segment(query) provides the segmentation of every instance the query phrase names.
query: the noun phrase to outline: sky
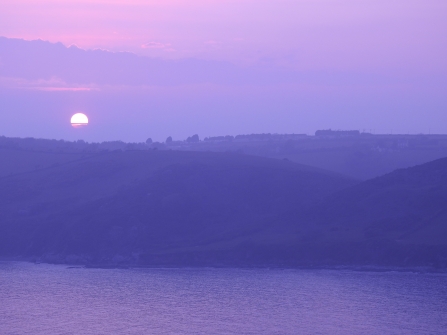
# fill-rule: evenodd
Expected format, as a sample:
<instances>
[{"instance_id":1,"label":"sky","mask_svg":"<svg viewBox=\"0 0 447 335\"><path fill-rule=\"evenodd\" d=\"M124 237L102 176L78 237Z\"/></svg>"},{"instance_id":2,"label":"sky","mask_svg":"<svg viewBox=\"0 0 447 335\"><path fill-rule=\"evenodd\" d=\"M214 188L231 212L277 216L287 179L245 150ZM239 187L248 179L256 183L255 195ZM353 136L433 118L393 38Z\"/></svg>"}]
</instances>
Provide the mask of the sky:
<instances>
[{"instance_id":1,"label":"sky","mask_svg":"<svg viewBox=\"0 0 447 335\"><path fill-rule=\"evenodd\" d=\"M0 111L5 122L0 125L0 135L70 139L143 141L148 137L161 141L169 136L180 140L198 132L199 137L247 133L312 133L318 129L355 129L383 133L447 133L447 2L443 0L210 0L127 0L13 0L2 0L0 7L0 35L8 39L0 43ZM69 119L76 112L85 112L91 120L88 130L76 131L70 128ZM38 45L35 40L46 41Z\"/></svg>"}]
</instances>

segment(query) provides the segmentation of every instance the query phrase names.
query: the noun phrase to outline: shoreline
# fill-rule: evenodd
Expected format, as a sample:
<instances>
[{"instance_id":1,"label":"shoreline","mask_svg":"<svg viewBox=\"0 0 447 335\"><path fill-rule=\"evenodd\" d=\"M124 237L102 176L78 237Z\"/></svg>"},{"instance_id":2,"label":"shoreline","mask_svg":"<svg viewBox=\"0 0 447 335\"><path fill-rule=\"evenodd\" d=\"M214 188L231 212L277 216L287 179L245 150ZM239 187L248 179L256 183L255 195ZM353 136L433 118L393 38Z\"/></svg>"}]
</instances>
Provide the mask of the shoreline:
<instances>
[{"instance_id":1,"label":"shoreline","mask_svg":"<svg viewBox=\"0 0 447 335\"><path fill-rule=\"evenodd\" d=\"M282 264L266 264L262 265L246 264L204 264L200 265L184 264L123 264L101 263L79 263L51 262L19 257L0 257L0 263L26 263L38 265L40 264L65 266L70 269L76 268L91 269L182 269L229 269L252 270L319 270L342 271L367 272L390 272L417 273L421 274L425 273L442 274L447 274L447 268L438 268L427 266L407 266L409 267L395 266L365 265L330 265L326 264L302 265L289 266Z\"/></svg>"}]
</instances>

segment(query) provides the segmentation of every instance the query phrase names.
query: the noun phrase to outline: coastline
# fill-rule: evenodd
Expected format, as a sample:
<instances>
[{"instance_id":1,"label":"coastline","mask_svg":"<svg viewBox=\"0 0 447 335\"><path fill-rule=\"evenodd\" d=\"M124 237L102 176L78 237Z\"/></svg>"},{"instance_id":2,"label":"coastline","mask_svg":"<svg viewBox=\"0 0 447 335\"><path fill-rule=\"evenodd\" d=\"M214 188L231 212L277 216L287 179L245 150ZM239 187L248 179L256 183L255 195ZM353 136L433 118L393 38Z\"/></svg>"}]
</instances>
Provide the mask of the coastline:
<instances>
[{"instance_id":1,"label":"coastline","mask_svg":"<svg viewBox=\"0 0 447 335\"><path fill-rule=\"evenodd\" d=\"M54 265L66 266L68 268L101 269L194 269L230 269L253 270L319 270L342 271L367 272L391 272L418 273L422 274L426 273L441 274L447 274L447 268L438 268L431 266L394 266L372 265L352 265L340 264L336 265L332 264L300 264L292 265L268 263L262 264L238 264L224 263L192 264L167 263L149 264L137 264L123 263L119 264L107 262L83 263L51 262L30 257L0 257L0 263L22 263Z\"/></svg>"}]
</instances>

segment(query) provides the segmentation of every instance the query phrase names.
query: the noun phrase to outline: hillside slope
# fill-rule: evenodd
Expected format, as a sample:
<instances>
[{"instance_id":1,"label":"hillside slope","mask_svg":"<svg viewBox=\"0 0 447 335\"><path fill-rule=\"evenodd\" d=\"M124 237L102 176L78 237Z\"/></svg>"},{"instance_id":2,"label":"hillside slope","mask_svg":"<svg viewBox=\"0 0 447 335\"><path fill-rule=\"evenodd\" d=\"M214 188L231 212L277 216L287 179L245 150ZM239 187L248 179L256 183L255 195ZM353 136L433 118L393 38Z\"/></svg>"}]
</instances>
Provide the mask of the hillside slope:
<instances>
[{"instance_id":1,"label":"hillside slope","mask_svg":"<svg viewBox=\"0 0 447 335\"><path fill-rule=\"evenodd\" d=\"M90 156L86 153L66 152L58 152L20 149L0 147L0 178L10 176L17 174L26 173L53 167L83 158Z\"/></svg>"},{"instance_id":2,"label":"hillside slope","mask_svg":"<svg viewBox=\"0 0 447 335\"><path fill-rule=\"evenodd\" d=\"M372 179L336 193L328 197L318 206L313 210L312 218L322 235L322 239L328 244L351 245L359 245L359 252L343 256L354 259L362 257L366 261L373 263L406 264L429 265L447 267L447 158L437 160L410 168L397 170L384 176Z\"/></svg>"},{"instance_id":3,"label":"hillside slope","mask_svg":"<svg viewBox=\"0 0 447 335\"><path fill-rule=\"evenodd\" d=\"M355 181L327 172L285 161L228 153L159 151L143 151L107 152L41 170L0 179L0 251L1 255L43 256L58 259L87 259L91 262L109 262L114 259L124 258L126 262L136 257L142 263L154 261L152 255L174 254L177 263L178 256L198 251L211 263L215 261L214 257L206 258L210 251L232 253L245 243L258 243L262 246L274 242L278 235L280 240L289 239L290 233L299 231L306 223L300 219L311 204L336 191L355 184ZM236 260L228 255L223 257L228 263ZM163 262L174 261L169 255Z\"/></svg>"},{"instance_id":4,"label":"hillside slope","mask_svg":"<svg viewBox=\"0 0 447 335\"><path fill-rule=\"evenodd\" d=\"M366 235L370 237L382 235L388 238L398 239L403 241L417 232L426 229L444 213L447 208L447 157L428 163L405 169L400 169L388 174L359 184L328 197L323 204L324 210L320 211L320 217L329 225L342 227L357 232L367 230ZM360 236L351 235L356 238Z\"/></svg>"},{"instance_id":5,"label":"hillside slope","mask_svg":"<svg viewBox=\"0 0 447 335\"><path fill-rule=\"evenodd\" d=\"M43 169L0 178L0 256L34 258L45 261L89 264L93 265L178 266L389 266L408 267L423 266L447 268L447 158L406 169L400 169L386 175L360 183L332 173L283 160L278 160L233 153L144 150L105 152L94 154Z\"/></svg>"}]
</instances>

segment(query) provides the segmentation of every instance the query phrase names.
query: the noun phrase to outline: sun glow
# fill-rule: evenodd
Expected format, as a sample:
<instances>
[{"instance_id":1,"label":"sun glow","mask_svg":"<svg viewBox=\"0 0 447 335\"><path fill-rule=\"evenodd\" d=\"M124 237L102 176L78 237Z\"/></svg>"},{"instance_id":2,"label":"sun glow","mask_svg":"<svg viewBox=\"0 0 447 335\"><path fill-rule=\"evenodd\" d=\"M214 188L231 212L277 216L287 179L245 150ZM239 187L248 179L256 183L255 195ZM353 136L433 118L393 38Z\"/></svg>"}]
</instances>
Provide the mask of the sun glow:
<instances>
[{"instance_id":1,"label":"sun glow","mask_svg":"<svg viewBox=\"0 0 447 335\"><path fill-rule=\"evenodd\" d=\"M71 125L74 127L79 127L88 125L88 119L86 115L82 113L75 113L71 118Z\"/></svg>"}]
</instances>

